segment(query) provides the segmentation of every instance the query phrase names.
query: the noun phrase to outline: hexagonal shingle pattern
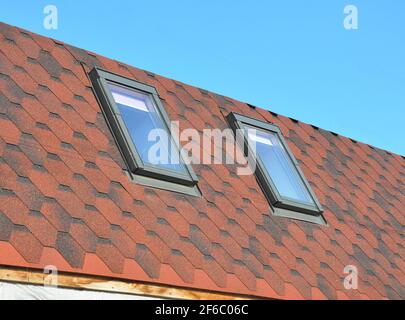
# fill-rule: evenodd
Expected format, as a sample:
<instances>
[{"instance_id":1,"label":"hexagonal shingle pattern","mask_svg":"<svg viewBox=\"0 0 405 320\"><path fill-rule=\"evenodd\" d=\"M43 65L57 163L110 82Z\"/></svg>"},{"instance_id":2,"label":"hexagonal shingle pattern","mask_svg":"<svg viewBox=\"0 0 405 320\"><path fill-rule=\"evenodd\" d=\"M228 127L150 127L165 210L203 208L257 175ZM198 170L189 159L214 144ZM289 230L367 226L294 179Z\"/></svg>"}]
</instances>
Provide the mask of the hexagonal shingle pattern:
<instances>
[{"instance_id":1,"label":"hexagonal shingle pattern","mask_svg":"<svg viewBox=\"0 0 405 320\"><path fill-rule=\"evenodd\" d=\"M62 271L270 298L291 299L405 299L405 163L404 158L298 121L132 67L69 45L0 23L0 264L34 268L54 264ZM201 199L140 186L129 181L123 170L125 166L96 100L87 73L95 66L149 84L156 88L172 120L180 120L180 128L227 128L225 117L229 112L237 112L278 125L324 208L329 225L325 227L274 216L255 178L251 176L237 176L234 167L229 165L193 166L200 179ZM359 269L359 290L345 290L343 286L344 268L352 264Z\"/></svg>"}]
</instances>

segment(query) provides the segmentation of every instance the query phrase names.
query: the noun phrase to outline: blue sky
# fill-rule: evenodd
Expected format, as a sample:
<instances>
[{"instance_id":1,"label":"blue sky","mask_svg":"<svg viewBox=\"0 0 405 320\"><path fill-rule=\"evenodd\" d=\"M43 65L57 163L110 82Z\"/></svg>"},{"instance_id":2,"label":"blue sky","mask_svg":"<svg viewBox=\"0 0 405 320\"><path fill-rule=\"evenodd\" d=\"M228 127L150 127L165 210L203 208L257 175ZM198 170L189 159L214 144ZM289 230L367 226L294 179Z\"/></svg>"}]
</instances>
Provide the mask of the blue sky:
<instances>
[{"instance_id":1,"label":"blue sky","mask_svg":"<svg viewBox=\"0 0 405 320\"><path fill-rule=\"evenodd\" d=\"M102 1L89 0L83 1L30 1L15 0L4 2L0 11L0 20L98 53L153 72L250 103L400 154L405 155L405 2L400 0L293 0L219 0L192 1L188 0ZM57 30L46 30L43 26L43 8L49 4L57 5L60 23ZM347 30L343 27L344 7L349 4L357 5L359 14L359 30Z\"/></svg>"}]
</instances>

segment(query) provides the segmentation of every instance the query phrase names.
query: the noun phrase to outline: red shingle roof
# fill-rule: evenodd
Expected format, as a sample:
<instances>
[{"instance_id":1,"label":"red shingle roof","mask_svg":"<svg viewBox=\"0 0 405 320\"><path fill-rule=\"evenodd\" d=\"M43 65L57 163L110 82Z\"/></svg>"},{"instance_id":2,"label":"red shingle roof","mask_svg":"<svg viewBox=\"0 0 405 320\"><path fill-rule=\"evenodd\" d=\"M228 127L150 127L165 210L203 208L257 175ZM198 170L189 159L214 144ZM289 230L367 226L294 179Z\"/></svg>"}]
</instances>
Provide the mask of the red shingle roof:
<instances>
[{"instance_id":1,"label":"red shingle roof","mask_svg":"<svg viewBox=\"0 0 405 320\"><path fill-rule=\"evenodd\" d=\"M273 298L325 298L405 299L405 158L309 125L213 93L198 89L8 25L0 25L0 264L36 268L51 264L63 271ZM87 73L95 66L149 84L156 88L172 120L179 120L182 128L192 127L201 130L208 126L222 129L228 127L224 117L231 111L278 124L325 211L328 227L273 216L270 208L254 176L236 176L235 167L228 165L195 165L203 198L198 198L140 186L129 181L123 170L125 166L96 100ZM345 290L343 286L345 265L356 265L359 270L359 290Z\"/></svg>"}]
</instances>

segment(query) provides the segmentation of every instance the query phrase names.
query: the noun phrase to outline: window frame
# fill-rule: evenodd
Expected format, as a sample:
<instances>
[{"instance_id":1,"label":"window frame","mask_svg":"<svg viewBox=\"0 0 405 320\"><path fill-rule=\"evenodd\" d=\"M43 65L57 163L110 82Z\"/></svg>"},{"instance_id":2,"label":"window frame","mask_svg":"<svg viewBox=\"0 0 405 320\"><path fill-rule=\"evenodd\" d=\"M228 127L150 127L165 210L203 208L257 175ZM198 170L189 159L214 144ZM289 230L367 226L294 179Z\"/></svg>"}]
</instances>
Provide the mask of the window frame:
<instances>
[{"instance_id":1,"label":"window frame","mask_svg":"<svg viewBox=\"0 0 405 320\"><path fill-rule=\"evenodd\" d=\"M274 211L275 215L307 221L320 224L327 224L322 214L323 209L309 183L305 177L297 161L289 147L279 127L273 124L255 119L231 112L227 117L228 122L234 132L238 129L244 129L246 126L256 128L259 130L276 134L277 137L284 148L305 187L314 203L313 205L296 200L286 198L281 195L273 181L270 174L266 168L259 154L256 158L256 168L255 175L265 195ZM254 154L249 144L248 137L244 133L244 154Z\"/></svg>"},{"instance_id":2,"label":"window frame","mask_svg":"<svg viewBox=\"0 0 405 320\"><path fill-rule=\"evenodd\" d=\"M97 98L99 102L107 123L128 168L131 177L143 184L150 184L159 188L168 189L172 189L172 187L177 191L186 193L187 188L195 188L198 182L198 178L190 165L184 162L185 172L184 174L180 172L163 168L158 165L147 164L143 162L134 142L132 138L116 103L108 86L109 82L111 84L140 92L149 96L154 104L158 113L162 120L170 138L179 152L179 158L184 159L184 152L178 142L173 139L170 129L170 120L157 91L154 87L126 77L121 76L99 68L93 68L89 74ZM177 189L175 185L180 186Z\"/></svg>"}]
</instances>

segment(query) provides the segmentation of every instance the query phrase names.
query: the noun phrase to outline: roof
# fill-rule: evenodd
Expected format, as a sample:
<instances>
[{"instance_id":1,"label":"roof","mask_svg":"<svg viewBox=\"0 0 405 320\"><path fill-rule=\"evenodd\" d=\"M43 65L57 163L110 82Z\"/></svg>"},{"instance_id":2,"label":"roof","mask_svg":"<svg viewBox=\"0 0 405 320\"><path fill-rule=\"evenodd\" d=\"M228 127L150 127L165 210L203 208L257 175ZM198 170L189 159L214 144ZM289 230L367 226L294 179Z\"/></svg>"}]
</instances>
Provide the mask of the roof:
<instances>
[{"instance_id":1,"label":"roof","mask_svg":"<svg viewBox=\"0 0 405 320\"><path fill-rule=\"evenodd\" d=\"M405 299L405 161L402 156L390 153L298 121L204 90L184 84L24 30L0 23L0 265L40 268L50 264L57 266L60 271L270 298L299 299ZM225 129L228 125L224 117L231 111L278 125L323 207L328 226L322 226L274 216L254 176L237 176L232 165L197 165L193 167L200 180L201 198L146 187L130 182L123 170L125 166L96 100L87 73L96 66L156 87L171 120L180 120L180 128L194 127L200 131L207 127ZM359 290L345 290L343 286L344 268L348 265L357 266L359 273Z\"/></svg>"}]
</instances>

